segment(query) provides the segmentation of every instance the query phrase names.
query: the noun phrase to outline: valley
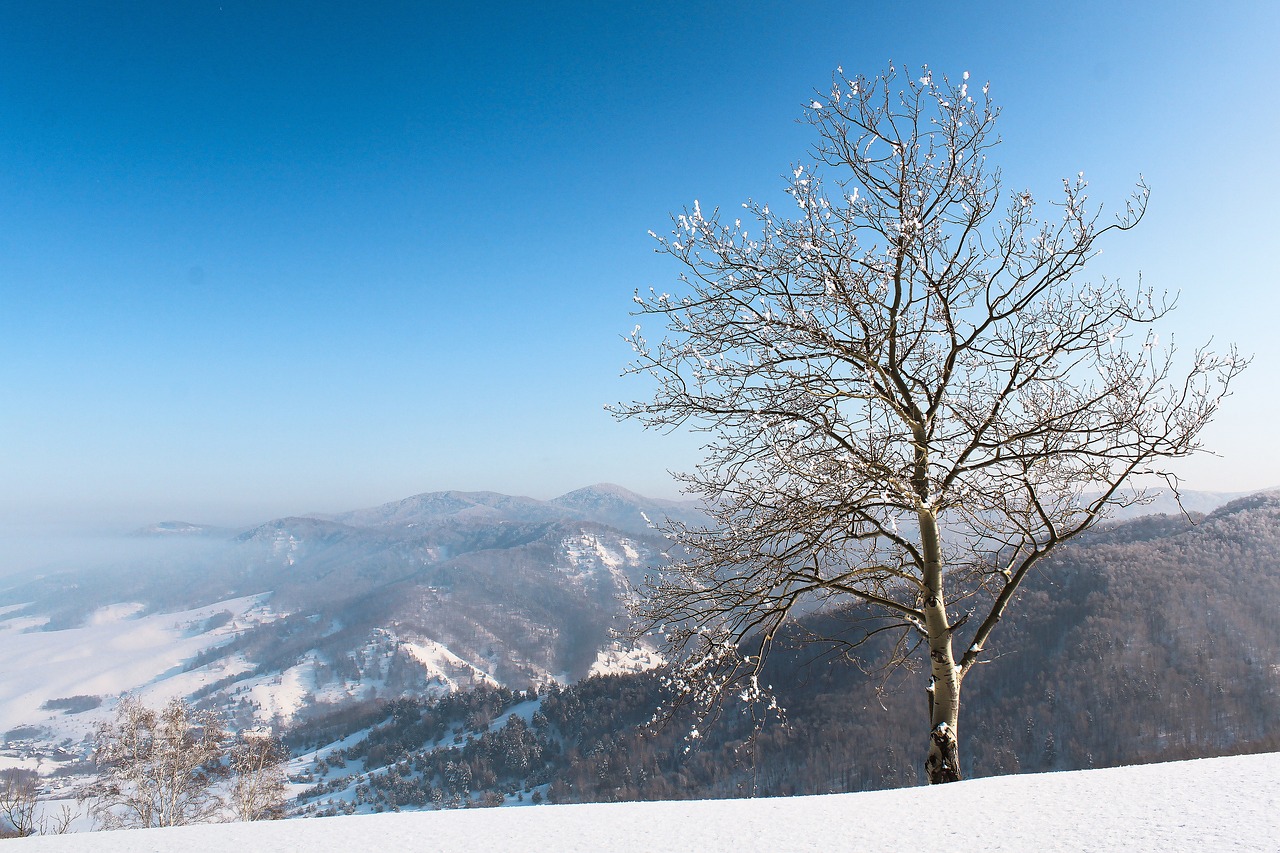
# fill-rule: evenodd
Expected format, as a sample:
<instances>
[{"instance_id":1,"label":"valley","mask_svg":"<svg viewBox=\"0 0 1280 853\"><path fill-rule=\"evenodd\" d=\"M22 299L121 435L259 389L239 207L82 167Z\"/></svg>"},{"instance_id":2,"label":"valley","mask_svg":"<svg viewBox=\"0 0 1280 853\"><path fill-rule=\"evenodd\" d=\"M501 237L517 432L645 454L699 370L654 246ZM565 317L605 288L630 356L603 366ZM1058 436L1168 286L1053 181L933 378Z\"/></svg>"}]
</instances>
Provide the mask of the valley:
<instances>
[{"instance_id":1,"label":"valley","mask_svg":"<svg viewBox=\"0 0 1280 853\"><path fill-rule=\"evenodd\" d=\"M247 530L231 531L178 522L153 525L136 533L140 557L90 569L60 565L0 590L0 631L7 661L0 687L0 731L31 749L37 744L83 750L95 725L112 714L116 697L130 691L153 705L178 695L218 709L237 727L265 724L283 728L351 702L442 695L484 684L521 688L574 681L597 671L624 671L650 665L646 652L623 647L616 639L625 591L659 563L663 540L644 520L669 513L697 517L692 506L643 498L620 488L604 485L583 489L550 502L485 493L435 493L330 518L306 517L277 519ZM61 699L91 696L73 707L59 707Z\"/></svg>"},{"instance_id":2,"label":"valley","mask_svg":"<svg viewBox=\"0 0 1280 853\"><path fill-rule=\"evenodd\" d=\"M619 640L627 591L662 564L664 540L644 520L672 512L696 522L693 507L652 502L615 487L596 486L548 503L484 493L438 493L339 516L284 518L236 532L169 523L138 532L149 557L84 572L61 566L0 591L0 632L7 659L0 691L1 766L38 770L50 798L66 797L89 766L93 731L127 691L155 706L174 696L217 710L237 729L264 726L284 735L294 756L288 765L290 813L300 816L533 803L828 793L919 785L917 707L924 690L917 672L877 675L869 665L886 650L871 643L859 657L781 640L765 676L781 708L772 720L749 703L729 703L710 726L685 709L653 725L656 711L672 702L653 647L631 648ZM1280 605L1280 496L1261 493L1223 503L1207 515L1155 515L1112 521L1061 550L1028 587L969 696L965 774L973 777L1279 749L1280 650L1269 615ZM796 630L860 625L869 615L854 609L813 611Z\"/></svg>"}]
</instances>

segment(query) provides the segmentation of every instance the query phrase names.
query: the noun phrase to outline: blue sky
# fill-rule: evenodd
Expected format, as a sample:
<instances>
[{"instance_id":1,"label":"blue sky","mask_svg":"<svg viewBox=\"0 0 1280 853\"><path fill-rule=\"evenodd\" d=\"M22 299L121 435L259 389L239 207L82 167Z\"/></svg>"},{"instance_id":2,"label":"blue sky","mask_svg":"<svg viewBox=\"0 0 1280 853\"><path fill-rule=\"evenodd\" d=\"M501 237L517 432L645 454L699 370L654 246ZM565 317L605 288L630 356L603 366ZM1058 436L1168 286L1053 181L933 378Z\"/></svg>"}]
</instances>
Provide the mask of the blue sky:
<instances>
[{"instance_id":1,"label":"blue sky","mask_svg":"<svg viewBox=\"0 0 1280 853\"><path fill-rule=\"evenodd\" d=\"M1004 111L999 159L1009 186L1051 192L1063 176L1086 170L1095 199L1119 204L1140 172L1153 187L1151 211L1140 229L1108 244L1095 270L1183 292L1173 330L1181 342L1234 341L1257 359L1206 438L1223 456L1186 465L1191 487L1237 491L1280 484L1275 441L1278 289L1271 254L1280 184L1275 152L1280 10L1268 3L715 3L384 4L195 1L0 4L0 511L13 525L57 518L125 525L172 517L240 525L282 514L349 509L439 488L485 489L547 497L603 479L658 496L675 494L666 472L698 460L696 437L645 435L637 425L613 423L602 404L646 395L643 381L619 379L635 288L670 287L677 270L653 253L647 230L664 231L669 213L698 198L705 208L772 196L812 140L794 119L835 67L873 75L890 60L988 80Z\"/></svg>"}]
</instances>

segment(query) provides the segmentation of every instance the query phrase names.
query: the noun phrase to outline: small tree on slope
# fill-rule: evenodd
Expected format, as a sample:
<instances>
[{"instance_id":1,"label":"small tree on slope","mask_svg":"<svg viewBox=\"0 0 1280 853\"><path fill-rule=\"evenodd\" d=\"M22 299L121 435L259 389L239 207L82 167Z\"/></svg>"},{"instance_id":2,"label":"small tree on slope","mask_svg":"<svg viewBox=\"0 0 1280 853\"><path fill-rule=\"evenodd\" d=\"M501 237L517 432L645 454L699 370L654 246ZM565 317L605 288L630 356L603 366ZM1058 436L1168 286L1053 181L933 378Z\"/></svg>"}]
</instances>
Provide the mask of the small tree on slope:
<instances>
[{"instance_id":1,"label":"small tree on slope","mask_svg":"<svg viewBox=\"0 0 1280 853\"><path fill-rule=\"evenodd\" d=\"M119 701L115 720L98 725L95 759L103 773L98 783L84 791L84 798L92 800L91 813L106 829L175 826L208 821L218 816L224 804L215 787L229 772L223 761L229 736L214 712L193 709L184 701L175 697L159 711L143 705L136 697L128 696Z\"/></svg>"},{"instance_id":2,"label":"small tree on slope","mask_svg":"<svg viewBox=\"0 0 1280 853\"><path fill-rule=\"evenodd\" d=\"M958 744L961 688L1024 579L1055 547L1091 526L1112 507L1142 500L1142 491L1121 488L1135 475L1158 476L1177 488L1164 463L1199 450L1198 437L1247 360L1200 349L1181 362L1151 328L1173 305L1148 289L1082 282L1078 277L1103 233L1130 230L1144 215L1148 191L1141 181L1120 217L1106 226L1086 203L1084 176L1065 181L1051 220L1040 220L1030 192L1005 193L986 156L998 142L988 89L923 72L918 78L893 69L875 79L836 77L804 112L818 139L813 155L826 173L796 166L788 183L794 218L750 202L742 220L686 209L657 248L682 264L681 294L636 295L639 315L661 318L669 334L653 345L635 327L630 371L656 378L654 399L617 407L616 413L662 429L685 425L711 434L704 463L681 477L688 493L705 498L715 523L701 528L672 523L673 563L648 585L634 612L640 630L660 629L684 690L707 697L753 681L776 633L800 608L835 599L868 604L899 634L891 665L922 656L930 666L927 778L934 783L960 779Z\"/></svg>"},{"instance_id":3,"label":"small tree on slope","mask_svg":"<svg viewBox=\"0 0 1280 853\"><path fill-rule=\"evenodd\" d=\"M283 819L285 813L285 792L287 779L284 770L284 763L289 759L289 753L282 740L271 732L252 730L239 733L230 751L229 764L235 778L230 794L230 802L236 819L244 821Z\"/></svg>"}]
</instances>

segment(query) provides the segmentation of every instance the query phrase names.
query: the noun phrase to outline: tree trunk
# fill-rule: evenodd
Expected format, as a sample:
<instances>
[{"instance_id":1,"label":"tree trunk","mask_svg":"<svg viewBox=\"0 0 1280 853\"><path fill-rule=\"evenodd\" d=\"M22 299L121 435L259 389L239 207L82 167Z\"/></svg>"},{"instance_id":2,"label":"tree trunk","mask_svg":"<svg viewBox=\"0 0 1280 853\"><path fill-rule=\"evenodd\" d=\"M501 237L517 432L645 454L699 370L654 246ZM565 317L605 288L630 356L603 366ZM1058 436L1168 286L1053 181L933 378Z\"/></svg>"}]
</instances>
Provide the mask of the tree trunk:
<instances>
[{"instance_id":1,"label":"tree trunk","mask_svg":"<svg viewBox=\"0 0 1280 853\"><path fill-rule=\"evenodd\" d=\"M961 780L958 747L959 682L954 679L949 680L939 679L935 673L928 689L931 726L929 737L929 748L925 766L927 779L931 785ZM934 671L938 668L935 662Z\"/></svg>"},{"instance_id":2,"label":"tree trunk","mask_svg":"<svg viewBox=\"0 0 1280 853\"><path fill-rule=\"evenodd\" d=\"M958 753L958 719L960 699L960 674L954 658L951 639L952 630L946 613L939 528L933 512L920 512L919 516L921 539L925 563L923 613L925 617L925 632L928 638L931 675L928 691L930 719L929 749L925 767L929 784L959 781L961 777Z\"/></svg>"}]
</instances>

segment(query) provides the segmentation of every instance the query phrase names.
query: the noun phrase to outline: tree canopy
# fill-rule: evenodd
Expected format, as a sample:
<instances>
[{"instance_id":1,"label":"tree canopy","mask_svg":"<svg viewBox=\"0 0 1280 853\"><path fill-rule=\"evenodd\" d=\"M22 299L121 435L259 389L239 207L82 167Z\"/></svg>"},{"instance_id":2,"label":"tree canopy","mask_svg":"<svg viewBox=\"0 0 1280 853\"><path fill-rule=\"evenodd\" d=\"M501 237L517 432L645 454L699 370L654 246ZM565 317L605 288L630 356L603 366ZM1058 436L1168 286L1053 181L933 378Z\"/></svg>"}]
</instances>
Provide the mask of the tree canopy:
<instances>
[{"instance_id":1,"label":"tree canopy","mask_svg":"<svg viewBox=\"0 0 1280 853\"><path fill-rule=\"evenodd\" d=\"M680 477L688 493L704 499L714 522L704 526L670 525L673 561L634 608L641 630L659 629L689 691L710 696L756 672L777 630L805 608L840 599L872 604L899 637L891 663L923 653L931 666L929 778L934 782L958 778L957 735L960 687L1029 571L1058 545L1093 525L1113 507L1143 500L1142 482L1178 483L1168 462L1200 450L1199 437L1247 359L1200 348L1185 357L1154 328L1175 303L1149 287L1081 277L1102 236L1134 228L1145 214L1149 192L1142 180L1113 220L1089 203L1084 173L1062 180L1062 194L1045 208L1028 190L1008 191L988 157L1000 141L988 85L892 68L874 79L838 73L803 111L817 138L811 164L794 165L785 189L795 206L789 215L750 200L732 217L695 203L673 218L674 230L656 245L682 268L677 293L636 294L639 315L665 325L664 339L650 343L639 324L629 337L636 356L627 369L656 379L653 399L617 406L618 414L658 428L688 427L709 434L705 462Z\"/></svg>"}]
</instances>

